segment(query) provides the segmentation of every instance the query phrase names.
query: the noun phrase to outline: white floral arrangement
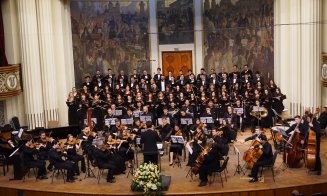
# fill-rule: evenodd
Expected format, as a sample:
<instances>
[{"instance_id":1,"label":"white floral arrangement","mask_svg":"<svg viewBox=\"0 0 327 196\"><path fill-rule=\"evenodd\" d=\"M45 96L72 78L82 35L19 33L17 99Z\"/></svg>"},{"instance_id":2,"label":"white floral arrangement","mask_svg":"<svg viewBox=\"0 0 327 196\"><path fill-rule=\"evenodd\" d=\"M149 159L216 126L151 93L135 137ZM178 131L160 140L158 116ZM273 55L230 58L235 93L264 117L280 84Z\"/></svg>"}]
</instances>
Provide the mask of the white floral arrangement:
<instances>
[{"instance_id":1,"label":"white floral arrangement","mask_svg":"<svg viewBox=\"0 0 327 196\"><path fill-rule=\"evenodd\" d=\"M161 179L159 170L157 165L156 165L152 163L144 163L135 171L133 180L132 181L132 187L136 190L144 191L144 193L155 192L156 192L160 191L161 187Z\"/></svg>"}]
</instances>

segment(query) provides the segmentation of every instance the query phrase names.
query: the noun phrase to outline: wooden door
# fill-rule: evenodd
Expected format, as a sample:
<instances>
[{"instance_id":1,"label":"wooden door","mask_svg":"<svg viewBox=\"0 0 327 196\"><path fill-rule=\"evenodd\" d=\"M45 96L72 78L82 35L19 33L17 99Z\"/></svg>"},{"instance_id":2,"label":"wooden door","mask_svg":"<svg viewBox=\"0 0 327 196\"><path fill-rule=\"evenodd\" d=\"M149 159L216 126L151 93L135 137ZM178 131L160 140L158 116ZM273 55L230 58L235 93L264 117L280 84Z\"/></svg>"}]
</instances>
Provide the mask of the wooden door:
<instances>
[{"instance_id":1,"label":"wooden door","mask_svg":"<svg viewBox=\"0 0 327 196\"><path fill-rule=\"evenodd\" d=\"M163 71L163 75L168 76L168 72L170 71L172 72L174 77L178 76L179 75L179 71L182 70L184 75L187 74L188 70L192 70L192 51L171 51L167 52L162 52Z\"/></svg>"}]
</instances>

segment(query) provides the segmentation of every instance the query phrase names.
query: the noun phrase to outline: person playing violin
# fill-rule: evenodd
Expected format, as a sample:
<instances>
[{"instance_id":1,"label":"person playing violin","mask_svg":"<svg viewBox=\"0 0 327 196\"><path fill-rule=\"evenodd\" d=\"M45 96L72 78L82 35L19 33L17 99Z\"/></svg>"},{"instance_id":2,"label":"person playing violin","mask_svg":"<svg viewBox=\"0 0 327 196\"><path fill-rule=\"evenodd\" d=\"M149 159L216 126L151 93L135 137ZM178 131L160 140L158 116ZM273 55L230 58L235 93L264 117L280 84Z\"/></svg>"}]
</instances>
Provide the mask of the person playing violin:
<instances>
[{"instance_id":1,"label":"person playing violin","mask_svg":"<svg viewBox=\"0 0 327 196\"><path fill-rule=\"evenodd\" d=\"M112 175L114 175L116 171L116 167L114 161L113 163L114 155L110 152L106 151L106 149L105 144L101 144L100 143L99 148L92 147L94 148L93 153L95 159L95 163L99 168L108 169L107 176L107 182L111 183L115 183L114 176Z\"/></svg>"},{"instance_id":2,"label":"person playing violin","mask_svg":"<svg viewBox=\"0 0 327 196\"><path fill-rule=\"evenodd\" d=\"M36 145L36 143L33 143L33 139L31 137L22 148L24 165L31 168L34 167L38 168L37 178L40 180L47 179L49 178L46 175L46 166L45 168L46 163L44 160L40 160L36 158L39 152L39 146Z\"/></svg>"},{"instance_id":3,"label":"person playing violin","mask_svg":"<svg viewBox=\"0 0 327 196\"><path fill-rule=\"evenodd\" d=\"M120 147L119 151L121 155L124 159L126 161L128 161L128 167L131 167L132 165L132 161L134 158L134 151L131 147L131 145L134 140L135 135L133 134L128 133L128 130L124 129L123 129L121 133L121 134L117 135L119 136L117 137L123 141ZM126 126L125 128L127 128Z\"/></svg>"},{"instance_id":4,"label":"person playing violin","mask_svg":"<svg viewBox=\"0 0 327 196\"><path fill-rule=\"evenodd\" d=\"M51 137L48 137L45 132L46 131L41 131L40 133L40 137L36 142L40 144L39 154L39 158L42 160L46 160L48 159L48 155L49 151L50 150L52 146L52 141L55 140Z\"/></svg>"},{"instance_id":5,"label":"person playing violin","mask_svg":"<svg viewBox=\"0 0 327 196\"><path fill-rule=\"evenodd\" d=\"M74 163L71 162L63 159L63 156L66 156L66 152L62 152L60 149L60 144L58 141L54 141L54 143L52 147L49 152L49 161L50 161L54 164L55 168L68 170L67 171L67 177L66 182L70 182L71 183L75 181L74 174Z\"/></svg>"},{"instance_id":6,"label":"person playing violin","mask_svg":"<svg viewBox=\"0 0 327 196\"><path fill-rule=\"evenodd\" d=\"M263 152L263 153L260 157L254 164L250 174L248 176L253 178L248 182L253 183L254 183L258 181L258 172L260 167L264 165L267 165L272 164L273 160L272 146L271 145L267 140L267 138L265 135L261 134L260 137L255 138L261 143L259 146L259 147ZM254 148L254 146L251 146L251 148Z\"/></svg>"},{"instance_id":7,"label":"person playing violin","mask_svg":"<svg viewBox=\"0 0 327 196\"><path fill-rule=\"evenodd\" d=\"M219 145L216 144L213 139L209 139L207 142L208 150L203 153L203 159L204 159L203 163L200 167L199 170L199 174L200 182L198 186L200 187L205 186L208 184L208 175L211 175L212 173L220 168L220 159L222 159L221 148L220 150Z\"/></svg>"},{"instance_id":8,"label":"person playing violin","mask_svg":"<svg viewBox=\"0 0 327 196\"><path fill-rule=\"evenodd\" d=\"M77 139L72 136L74 135L68 134L66 144L65 142L66 147L67 157L70 161L74 162L74 171L76 175L79 175L80 173L79 166L79 162L81 162L81 170L84 174L86 171L85 160L83 155L77 154L77 149L78 151L81 147L81 143L80 140Z\"/></svg>"}]
</instances>

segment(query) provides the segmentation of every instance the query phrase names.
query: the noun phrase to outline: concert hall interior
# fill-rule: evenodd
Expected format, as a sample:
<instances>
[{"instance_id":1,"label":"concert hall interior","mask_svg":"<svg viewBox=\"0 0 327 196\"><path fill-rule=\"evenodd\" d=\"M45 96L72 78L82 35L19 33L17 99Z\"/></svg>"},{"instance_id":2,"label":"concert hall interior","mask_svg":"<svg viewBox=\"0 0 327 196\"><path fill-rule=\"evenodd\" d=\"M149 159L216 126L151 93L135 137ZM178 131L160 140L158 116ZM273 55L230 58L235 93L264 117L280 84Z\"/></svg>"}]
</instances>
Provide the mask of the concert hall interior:
<instances>
[{"instance_id":1,"label":"concert hall interior","mask_svg":"<svg viewBox=\"0 0 327 196\"><path fill-rule=\"evenodd\" d=\"M231 195L238 196L327 195L327 128L327 0L0 0L0 195L37 196L66 195Z\"/></svg>"}]
</instances>

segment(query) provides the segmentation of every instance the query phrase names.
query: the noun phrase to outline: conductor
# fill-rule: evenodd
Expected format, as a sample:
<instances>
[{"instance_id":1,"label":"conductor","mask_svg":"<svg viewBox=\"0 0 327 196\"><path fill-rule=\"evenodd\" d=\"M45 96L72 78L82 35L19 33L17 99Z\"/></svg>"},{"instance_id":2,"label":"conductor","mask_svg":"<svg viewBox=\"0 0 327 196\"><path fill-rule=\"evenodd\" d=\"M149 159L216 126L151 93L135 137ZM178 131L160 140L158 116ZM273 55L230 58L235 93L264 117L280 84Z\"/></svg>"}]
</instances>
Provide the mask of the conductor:
<instances>
[{"instance_id":1,"label":"conductor","mask_svg":"<svg viewBox=\"0 0 327 196\"><path fill-rule=\"evenodd\" d=\"M144 146L143 152L144 158L144 163L153 163L158 164L158 153L157 142L161 142L161 140L157 133L157 132L152 129L151 130L152 125L151 122L147 122L145 127L147 130L141 134L141 144L145 145Z\"/></svg>"}]
</instances>

